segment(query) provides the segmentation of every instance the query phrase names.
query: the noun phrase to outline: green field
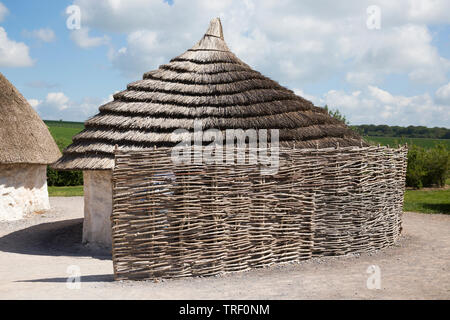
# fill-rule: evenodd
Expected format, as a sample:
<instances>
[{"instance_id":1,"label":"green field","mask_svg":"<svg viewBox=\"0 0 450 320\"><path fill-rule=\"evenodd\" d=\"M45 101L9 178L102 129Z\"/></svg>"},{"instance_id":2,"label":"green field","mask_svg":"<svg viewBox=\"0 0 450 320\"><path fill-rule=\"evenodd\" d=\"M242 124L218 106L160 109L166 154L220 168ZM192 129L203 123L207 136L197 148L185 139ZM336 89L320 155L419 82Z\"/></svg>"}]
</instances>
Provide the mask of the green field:
<instances>
[{"instance_id":1,"label":"green field","mask_svg":"<svg viewBox=\"0 0 450 320\"><path fill-rule=\"evenodd\" d=\"M404 211L418 212L427 213L437 213L450 214L450 188L445 190L407 190L405 195L404 206Z\"/></svg>"},{"instance_id":2,"label":"green field","mask_svg":"<svg viewBox=\"0 0 450 320\"><path fill-rule=\"evenodd\" d=\"M370 142L376 143L386 146L388 145L392 147L397 147L399 144L403 146L406 142L409 145L415 145L426 148L430 148L434 147L437 143L444 143L450 149L450 139L438 139L416 138L409 138L387 137L363 137Z\"/></svg>"},{"instance_id":3,"label":"green field","mask_svg":"<svg viewBox=\"0 0 450 320\"><path fill-rule=\"evenodd\" d=\"M51 134L55 140L61 150L68 146L72 141L72 137L84 129L84 124L76 122L52 121L44 121L48 127Z\"/></svg>"},{"instance_id":4,"label":"green field","mask_svg":"<svg viewBox=\"0 0 450 320\"><path fill-rule=\"evenodd\" d=\"M73 186L59 187L51 186L49 187L48 188L49 196L52 197L66 197L83 196L84 194L83 190L83 186Z\"/></svg>"},{"instance_id":5,"label":"green field","mask_svg":"<svg viewBox=\"0 0 450 320\"><path fill-rule=\"evenodd\" d=\"M66 147L70 144L72 143L72 137L77 134L82 130L74 128L54 127L49 127L49 130L61 150L62 149Z\"/></svg>"},{"instance_id":6,"label":"green field","mask_svg":"<svg viewBox=\"0 0 450 320\"><path fill-rule=\"evenodd\" d=\"M84 123L82 122L76 122L62 121L48 120L44 120L45 124L47 124L47 126L56 127L76 128L80 128L83 129L84 127Z\"/></svg>"}]
</instances>

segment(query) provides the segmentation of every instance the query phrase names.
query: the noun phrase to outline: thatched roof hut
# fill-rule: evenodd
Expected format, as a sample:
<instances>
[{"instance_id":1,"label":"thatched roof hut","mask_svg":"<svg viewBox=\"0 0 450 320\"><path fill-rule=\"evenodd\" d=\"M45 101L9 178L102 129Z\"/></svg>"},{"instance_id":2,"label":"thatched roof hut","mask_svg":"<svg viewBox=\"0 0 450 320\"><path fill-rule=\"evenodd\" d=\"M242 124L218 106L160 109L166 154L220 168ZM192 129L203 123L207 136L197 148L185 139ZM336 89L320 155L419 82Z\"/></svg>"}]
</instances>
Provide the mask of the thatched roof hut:
<instances>
[{"instance_id":1,"label":"thatched roof hut","mask_svg":"<svg viewBox=\"0 0 450 320\"><path fill-rule=\"evenodd\" d=\"M302 98L251 68L235 56L229 49L224 40L221 22L218 18L213 19L205 35L195 46L156 70L145 73L142 80L129 84L126 90L114 95L114 101L101 106L99 113L85 122L85 129L73 138L73 143L64 151L63 156L53 167L60 170L84 170L85 217L83 232L83 241L107 246L111 245L110 217L112 210L112 171L114 164L114 148L116 144L122 150L137 150L152 149L156 146L172 146L193 136L195 120L202 120L204 130L212 128L221 130L232 129L279 129L280 144L295 143L297 148L361 145L361 138L343 123L329 116L325 110ZM178 135L176 140L173 134L176 129L187 129L188 133Z\"/></svg>"},{"instance_id":2,"label":"thatched roof hut","mask_svg":"<svg viewBox=\"0 0 450 320\"><path fill-rule=\"evenodd\" d=\"M61 156L60 152L47 127L27 101L13 85L0 73L0 220L13 220L22 218L26 214L49 209L46 179L46 165L53 163Z\"/></svg>"},{"instance_id":3,"label":"thatched roof hut","mask_svg":"<svg viewBox=\"0 0 450 320\"><path fill-rule=\"evenodd\" d=\"M186 129L193 131L195 119L201 119L205 130L210 128L221 129L280 129L280 144L295 140L297 147L311 148L320 147L361 145L361 138L344 124L328 115L325 110L302 98L272 80L253 70L230 51L224 40L221 22L218 18L212 20L209 28L204 36L195 46L156 70L145 73L142 80L129 84L126 90L114 95L115 100L100 107L100 113L85 122L85 130L73 138L73 144L66 149L63 156L54 167L61 170L74 169L86 170L113 169L113 150L116 143L123 150L132 149L136 150L177 144L172 139L172 132L177 129Z\"/></svg>"}]
</instances>

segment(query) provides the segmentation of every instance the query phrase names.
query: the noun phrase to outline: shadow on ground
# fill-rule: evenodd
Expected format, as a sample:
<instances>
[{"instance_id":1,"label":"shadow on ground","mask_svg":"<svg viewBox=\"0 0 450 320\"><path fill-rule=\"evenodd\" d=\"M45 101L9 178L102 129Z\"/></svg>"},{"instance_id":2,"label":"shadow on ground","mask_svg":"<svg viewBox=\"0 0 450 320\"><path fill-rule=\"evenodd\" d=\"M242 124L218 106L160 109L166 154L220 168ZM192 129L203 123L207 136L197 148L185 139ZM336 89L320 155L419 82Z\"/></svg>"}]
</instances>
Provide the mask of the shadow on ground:
<instances>
[{"instance_id":1,"label":"shadow on ground","mask_svg":"<svg viewBox=\"0 0 450 320\"><path fill-rule=\"evenodd\" d=\"M83 219L68 220L46 223L33 226L8 234L0 239L0 251L15 253L35 255L62 256L78 256L91 257L103 260L111 260L111 251L105 249L86 246L82 244L82 231Z\"/></svg>"},{"instance_id":2,"label":"shadow on ground","mask_svg":"<svg viewBox=\"0 0 450 320\"><path fill-rule=\"evenodd\" d=\"M437 204L423 203L424 204L420 204L425 208L430 209L436 212L438 212L444 214L450 214L450 203Z\"/></svg>"},{"instance_id":3,"label":"shadow on ground","mask_svg":"<svg viewBox=\"0 0 450 320\"><path fill-rule=\"evenodd\" d=\"M80 278L80 283L99 282L110 282L114 281L114 276L111 274L104 274L100 275L96 275L82 276ZM57 278L48 278L29 280L24 280L16 281L14 282L33 283L65 283L68 281L68 277L61 277Z\"/></svg>"}]
</instances>

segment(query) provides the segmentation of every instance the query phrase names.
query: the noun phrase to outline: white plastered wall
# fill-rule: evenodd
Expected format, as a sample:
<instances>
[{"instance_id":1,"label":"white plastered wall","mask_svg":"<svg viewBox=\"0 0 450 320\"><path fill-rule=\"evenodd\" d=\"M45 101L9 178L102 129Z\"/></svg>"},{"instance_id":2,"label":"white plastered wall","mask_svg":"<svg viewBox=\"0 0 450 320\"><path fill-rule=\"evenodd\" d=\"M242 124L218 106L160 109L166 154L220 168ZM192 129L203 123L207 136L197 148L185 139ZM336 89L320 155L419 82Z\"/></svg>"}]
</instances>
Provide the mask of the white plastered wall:
<instances>
[{"instance_id":1,"label":"white plastered wall","mask_svg":"<svg viewBox=\"0 0 450 320\"><path fill-rule=\"evenodd\" d=\"M112 212L112 170L103 170L101 171L83 171L84 185L84 213L83 236L83 243L86 243L97 246L110 248L112 244L111 227L111 223L110 219Z\"/></svg>"},{"instance_id":2,"label":"white plastered wall","mask_svg":"<svg viewBox=\"0 0 450 320\"><path fill-rule=\"evenodd\" d=\"M50 209L48 194L46 173L47 165L17 164L8 165L0 164L0 221L10 221L22 219L29 214L38 213L42 213Z\"/></svg>"}]
</instances>

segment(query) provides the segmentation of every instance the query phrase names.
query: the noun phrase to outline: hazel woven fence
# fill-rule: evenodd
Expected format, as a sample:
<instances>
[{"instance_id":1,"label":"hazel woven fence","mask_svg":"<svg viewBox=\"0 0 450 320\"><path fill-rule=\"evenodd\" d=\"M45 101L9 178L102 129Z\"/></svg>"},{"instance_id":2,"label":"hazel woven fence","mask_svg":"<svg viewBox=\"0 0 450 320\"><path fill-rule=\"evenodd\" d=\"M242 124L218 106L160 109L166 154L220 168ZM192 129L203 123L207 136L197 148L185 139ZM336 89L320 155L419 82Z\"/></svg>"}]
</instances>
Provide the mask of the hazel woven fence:
<instances>
[{"instance_id":1,"label":"hazel woven fence","mask_svg":"<svg viewBox=\"0 0 450 320\"><path fill-rule=\"evenodd\" d=\"M401 233L401 222L405 182L407 148L357 147L334 149L306 149L280 148L278 173L271 175L262 175L259 166L247 164L173 164L170 148L161 148L150 151L116 151L113 178L113 209L112 218L113 263L116 280L129 280L207 276L268 266L275 263L298 261L313 257L366 252L383 248L394 244Z\"/></svg>"}]
</instances>

